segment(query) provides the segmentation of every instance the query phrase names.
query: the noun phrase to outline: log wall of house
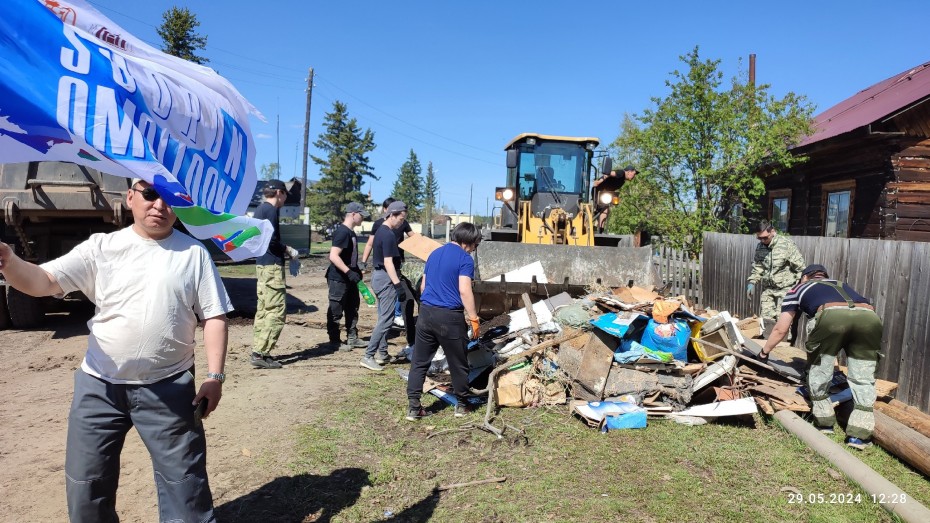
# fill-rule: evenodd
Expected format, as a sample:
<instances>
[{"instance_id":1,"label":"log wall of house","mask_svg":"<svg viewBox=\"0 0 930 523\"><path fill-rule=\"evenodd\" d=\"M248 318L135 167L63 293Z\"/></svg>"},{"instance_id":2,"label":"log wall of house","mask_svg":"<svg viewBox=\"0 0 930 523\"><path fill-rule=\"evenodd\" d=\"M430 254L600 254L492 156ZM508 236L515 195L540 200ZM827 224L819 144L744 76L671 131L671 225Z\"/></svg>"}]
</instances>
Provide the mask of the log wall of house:
<instances>
[{"instance_id":1,"label":"log wall of house","mask_svg":"<svg viewBox=\"0 0 930 523\"><path fill-rule=\"evenodd\" d=\"M860 134L825 145L817 145L805 152L809 159L805 162L766 180L767 194L764 203L768 216L769 192L787 188L792 189L789 211L788 233L795 235L823 236L825 223L825 196L824 185L851 182L852 204L849 236L864 238L887 238L895 232L886 221L887 212L886 185L895 180L891 160L892 155L901 150L900 137L886 136L868 136Z\"/></svg>"},{"instance_id":2,"label":"log wall of house","mask_svg":"<svg viewBox=\"0 0 930 523\"><path fill-rule=\"evenodd\" d=\"M888 184L887 195L889 220L893 223L894 238L899 240L914 241L930 241L930 140L925 140L892 156L891 163L894 173L894 181Z\"/></svg>"}]
</instances>

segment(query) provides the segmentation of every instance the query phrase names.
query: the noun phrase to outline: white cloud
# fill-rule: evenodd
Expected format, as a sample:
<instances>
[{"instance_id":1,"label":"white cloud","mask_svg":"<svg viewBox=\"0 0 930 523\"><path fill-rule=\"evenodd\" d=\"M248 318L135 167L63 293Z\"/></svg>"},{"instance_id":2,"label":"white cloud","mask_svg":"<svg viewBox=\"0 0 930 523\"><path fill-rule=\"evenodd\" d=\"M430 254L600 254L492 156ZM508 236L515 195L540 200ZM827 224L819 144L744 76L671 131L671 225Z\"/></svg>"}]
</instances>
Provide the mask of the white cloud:
<instances>
[{"instance_id":1,"label":"white cloud","mask_svg":"<svg viewBox=\"0 0 930 523\"><path fill-rule=\"evenodd\" d=\"M255 135L256 139L268 139L272 138L272 135L263 133L259 133Z\"/></svg>"}]
</instances>

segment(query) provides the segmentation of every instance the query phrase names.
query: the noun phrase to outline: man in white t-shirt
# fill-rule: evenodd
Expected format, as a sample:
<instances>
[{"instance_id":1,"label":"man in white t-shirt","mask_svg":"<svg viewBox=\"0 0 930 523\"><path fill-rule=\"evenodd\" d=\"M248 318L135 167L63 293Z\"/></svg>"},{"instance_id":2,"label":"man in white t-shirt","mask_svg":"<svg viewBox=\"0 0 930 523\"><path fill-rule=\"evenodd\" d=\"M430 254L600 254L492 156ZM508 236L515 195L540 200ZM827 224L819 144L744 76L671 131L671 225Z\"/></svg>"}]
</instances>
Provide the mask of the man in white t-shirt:
<instances>
[{"instance_id":1,"label":"man in white t-shirt","mask_svg":"<svg viewBox=\"0 0 930 523\"><path fill-rule=\"evenodd\" d=\"M154 468L161 521L215 521L206 468L206 440L201 420L216 408L221 398L227 343L227 314L233 307L207 250L193 238L173 229L176 213L147 182L135 179L125 197L134 217L133 226L108 234L95 234L62 257L38 266L18 258L9 245L0 242L0 269L10 286L33 296L61 296L79 290L95 303L95 314L89 322L88 350L75 376L74 396L69 417L65 466L68 509L71 521L118 521L115 506L120 454L127 432L134 426L150 453ZM203 321L203 336L208 372L199 389L195 391L194 370L195 335L199 320Z\"/></svg>"}]
</instances>

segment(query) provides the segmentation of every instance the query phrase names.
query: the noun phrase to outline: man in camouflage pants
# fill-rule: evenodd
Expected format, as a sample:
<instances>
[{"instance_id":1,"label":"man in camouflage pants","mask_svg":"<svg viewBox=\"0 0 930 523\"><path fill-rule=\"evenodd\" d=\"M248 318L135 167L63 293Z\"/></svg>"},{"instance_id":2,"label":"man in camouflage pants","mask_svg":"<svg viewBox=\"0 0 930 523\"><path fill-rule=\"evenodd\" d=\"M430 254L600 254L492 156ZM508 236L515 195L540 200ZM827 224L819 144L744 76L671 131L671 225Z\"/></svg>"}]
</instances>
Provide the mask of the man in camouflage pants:
<instances>
[{"instance_id":1,"label":"man in camouflage pants","mask_svg":"<svg viewBox=\"0 0 930 523\"><path fill-rule=\"evenodd\" d=\"M779 316L781 309L781 302L787 292L798 283L801 273L805 266L804 260L797 247L789 238L779 235L770 223L762 222L759 226L756 236L759 242L755 250L752 270L747 282L747 297L751 300L754 293L760 291L761 314L767 329L773 325Z\"/></svg>"}]
</instances>

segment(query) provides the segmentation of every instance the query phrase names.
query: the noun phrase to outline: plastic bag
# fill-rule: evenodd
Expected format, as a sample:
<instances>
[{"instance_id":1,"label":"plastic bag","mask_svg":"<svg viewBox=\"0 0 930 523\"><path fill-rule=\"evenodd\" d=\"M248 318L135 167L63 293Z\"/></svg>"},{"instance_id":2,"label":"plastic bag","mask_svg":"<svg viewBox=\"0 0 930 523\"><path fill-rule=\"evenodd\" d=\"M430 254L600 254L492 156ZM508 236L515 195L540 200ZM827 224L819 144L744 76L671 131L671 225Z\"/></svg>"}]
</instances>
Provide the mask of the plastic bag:
<instances>
[{"instance_id":1,"label":"plastic bag","mask_svg":"<svg viewBox=\"0 0 930 523\"><path fill-rule=\"evenodd\" d=\"M684 362L687 362L687 346L692 332L687 321L674 319L667 323L658 323L650 319L640 341L641 344L654 350L671 353L674 359Z\"/></svg>"}]
</instances>

